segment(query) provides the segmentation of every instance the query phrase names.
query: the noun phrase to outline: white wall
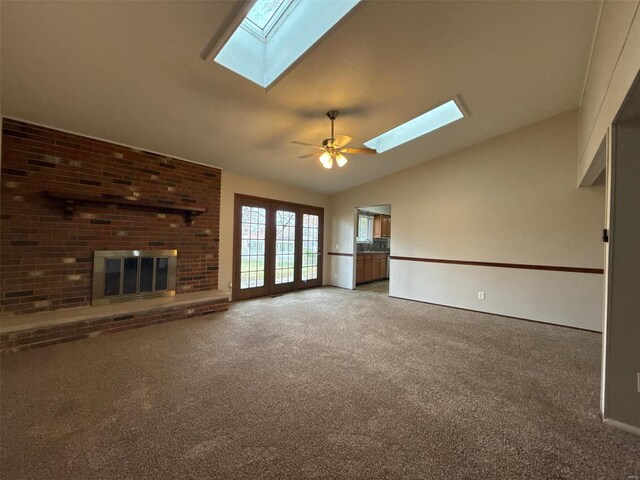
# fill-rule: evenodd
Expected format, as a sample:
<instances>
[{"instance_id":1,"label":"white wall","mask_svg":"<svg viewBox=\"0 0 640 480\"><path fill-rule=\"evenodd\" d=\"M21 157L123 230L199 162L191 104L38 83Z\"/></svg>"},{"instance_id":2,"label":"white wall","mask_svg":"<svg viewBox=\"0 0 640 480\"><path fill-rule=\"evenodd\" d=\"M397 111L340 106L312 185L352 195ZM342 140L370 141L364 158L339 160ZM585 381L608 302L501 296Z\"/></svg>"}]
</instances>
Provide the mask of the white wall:
<instances>
[{"instance_id":1,"label":"white wall","mask_svg":"<svg viewBox=\"0 0 640 480\"><path fill-rule=\"evenodd\" d=\"M575 159L577 155L577 111L570 111L555 117L335 195L330 200L332 233L331 251L353 253L354 207L390 203L393 211L391 255L456 260L596 268L602 268L604 255L600 236L604 220L604 187L575 188ZM603 275L595 274L412 262L391 260L390 294L395 296L601 331ZM346 288L353 288L353 258L332 256L330 284ZM476 299L478 290L487 293L484 301Z\"/></svg>"},{"instance_id":2,"label":"white wall","mask_svg":"<svg viewBox=\"0 0 640 480\"><path fill-rule=\"evenodd\" d=\"M325 232L324 241L326 246L329 239L327 223L327 206L328 200L327 196L298 189L285 185L258 179L236 175L223 170L221 192L220 224L219 273L218 288L223 291L230 291L229 285L232 281L233 248L234 210L234 197L236 193L309 205L325 208ZM324 255L324 277L327 278L327 259Z\"/></svg>"},{"instance_id":3,"label":"white wall","mask_svg":"<svg viewBox=\"0 0 640 480\"><path fill-rule=\"evenodd\" d=\"M580 110L579 145L578 155L579 161L578 180L581 185L591 185L605 167L604 157L596 155L608 128L618 112L640 68L640 0L628 0L626 1L604 1L596 30L591 58L585 81Z\"/></svg>"}]
</instances>

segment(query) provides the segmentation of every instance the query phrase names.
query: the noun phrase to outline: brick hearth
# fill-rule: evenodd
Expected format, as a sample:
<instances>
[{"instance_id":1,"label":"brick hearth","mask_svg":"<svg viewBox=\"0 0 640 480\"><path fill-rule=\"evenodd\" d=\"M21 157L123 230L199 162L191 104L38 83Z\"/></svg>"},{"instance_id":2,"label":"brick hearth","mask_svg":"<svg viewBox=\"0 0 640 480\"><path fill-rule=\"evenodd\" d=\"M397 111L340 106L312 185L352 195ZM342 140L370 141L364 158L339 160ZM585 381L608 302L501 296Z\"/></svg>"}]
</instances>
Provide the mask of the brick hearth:
<instances>
[{"instance_id":1,"label":"brick hearth","mask_svg":"<svg viewBox=\"0 0 640 480\"><path fill-rule=\"evenodd\" d=\"M13 352L108 334L145 326L220 312L227 310L229 303L228 294L220 291L207 291L171 297L158 298L126 303L91 307L84 307L5 318L0 326L0 353Z\"/></svg>"}]
</instances>

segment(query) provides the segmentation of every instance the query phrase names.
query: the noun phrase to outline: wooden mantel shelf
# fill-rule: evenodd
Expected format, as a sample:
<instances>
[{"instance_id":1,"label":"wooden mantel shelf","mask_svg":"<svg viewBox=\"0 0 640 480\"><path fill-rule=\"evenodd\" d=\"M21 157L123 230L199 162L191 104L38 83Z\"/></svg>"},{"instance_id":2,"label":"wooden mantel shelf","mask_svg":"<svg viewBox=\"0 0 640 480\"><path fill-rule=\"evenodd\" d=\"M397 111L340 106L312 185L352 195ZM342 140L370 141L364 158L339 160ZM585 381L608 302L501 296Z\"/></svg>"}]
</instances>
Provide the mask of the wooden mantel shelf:
<instances>
[{"instance_id":1,"label":"wooden mantel shelf","mask_svg":"<svg viewBox=\"0 0 640 480\"><path fill-rule=\"evenodd\" d=\"M180 213L185 215L185 221L188 226L191 226L194 219L197 215L207 212L207 208L199 206L191 205L169 203L165 203L157 201L133 200L119 196L111 195L98 195L94 196L77 194L69 192L46 191L42 194L47 198L64 201L65 202L64 213L64 218L69 220L73 218L74 206L78 203L88 203L104 205L121 205L147 208L164 212Z\"/></svg>"}]
</instances>

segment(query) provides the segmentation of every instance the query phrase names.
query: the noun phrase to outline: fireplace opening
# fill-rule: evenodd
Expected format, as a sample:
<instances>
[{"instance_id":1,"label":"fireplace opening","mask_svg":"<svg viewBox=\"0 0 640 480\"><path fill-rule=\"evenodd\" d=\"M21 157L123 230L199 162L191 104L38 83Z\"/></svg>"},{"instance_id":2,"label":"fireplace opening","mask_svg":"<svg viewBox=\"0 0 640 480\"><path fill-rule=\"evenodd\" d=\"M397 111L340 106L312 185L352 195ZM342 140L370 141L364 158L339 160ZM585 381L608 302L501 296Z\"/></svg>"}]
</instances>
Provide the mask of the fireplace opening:
<instances>
[{"instance_id":1,"label":"fireplace opening","mask_svg":"<svg viewBox=\"0 0 640 480\"><path fill-rule=\"evenodd\" d=\"M140 299L149 297L170 296L175 295L177 250L129 250L125 251L94 251L94 267L92 305L98 305Z\"/></svg>"}]
</instances>

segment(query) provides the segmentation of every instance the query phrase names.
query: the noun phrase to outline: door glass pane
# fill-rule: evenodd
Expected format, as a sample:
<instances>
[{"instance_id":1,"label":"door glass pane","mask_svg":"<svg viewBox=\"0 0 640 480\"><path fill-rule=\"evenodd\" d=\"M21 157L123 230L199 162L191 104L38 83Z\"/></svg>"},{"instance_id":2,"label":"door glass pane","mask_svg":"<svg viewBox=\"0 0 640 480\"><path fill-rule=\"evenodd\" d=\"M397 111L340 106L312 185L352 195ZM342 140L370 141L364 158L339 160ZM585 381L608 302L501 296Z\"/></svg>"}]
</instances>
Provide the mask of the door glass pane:
<instances>
[{"instance_id":1,"label":"door glass pane","mask_svg":"<svg viewBox=\"0 0 640 480\"><path fill-rule=\"evenodd\" d=\"M278 284L290 283L294 281L295 237L295 212L280 210L276 210L276 242L275 265L275 283Z\"/></svg>"},{"instance_id":2,"label":"door glass pane","mask_svg":"<svg viewBox=\"0 0 640 480\"><path fill-rule=\"evenodd\" d=\"M104 289L104 296L120 295L120 291L121 259L115 259L105 259L105 266Z\"/></svg>"},{"instance_id":3,"label":"door glass pane","mask_svg":"<svg viewBox=\"0 0 640 480\"><path fill-rule=\"evenodd\" d=\"M264 283L266 228L266 209L255 207L243 206L241 218L241 259L240 288L243 289L263 287Z\"/></svg>"},{"instance_id":4,"label":"door glass pane","mask_svg":"<svg viewBox=\"0 0 640 480\"><path fill-rule=\"evenodd\" d=\"M156 258L156 276L155 291L166 290L168 287L168 258L164 257L162 258Z\"/></svg>"},{"instance_id":5,"label":"door glass pane","mask_svg":"<svg viewBox=\"0 0 640 480\"><path fill-rule=\"evenodd\" d=\"M318 278L318 254L319 226L319 216L315 215L303 214L303 221L302 256L302 281L314 280Z\"/></svg>"},{"instance_id":6,"label":"door glass pane","mask_svg":"<svg viewBox=\"0 0 640 480\"><path fill-rule=\"evenodd\" d=\"M129 257L124 259L123 286L123 294L137 293L138 266L138 257Z\"/></svg>"},{"instance_id":7,"label":"door glass pane","mask_svg":"<svg viewBox=\"0 0 640 480\"><path fill-rule=\"evenodd\" d=\"M153 274L154 258L150 257L142 257L140 265L140 292L149 292L153 290Z\"/></svg>"}]
</instances>

